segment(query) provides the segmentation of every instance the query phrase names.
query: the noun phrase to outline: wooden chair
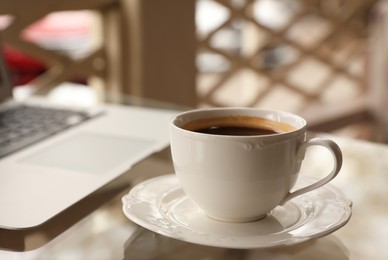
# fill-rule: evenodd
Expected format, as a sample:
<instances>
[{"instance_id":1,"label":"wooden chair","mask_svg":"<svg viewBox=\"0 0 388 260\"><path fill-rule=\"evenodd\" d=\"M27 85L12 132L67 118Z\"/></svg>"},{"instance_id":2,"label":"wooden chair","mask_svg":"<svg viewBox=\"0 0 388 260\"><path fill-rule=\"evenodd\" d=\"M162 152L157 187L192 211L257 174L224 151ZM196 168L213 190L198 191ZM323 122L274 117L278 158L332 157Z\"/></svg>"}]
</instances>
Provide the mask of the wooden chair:
<instances>
[{"instance_id":1,"label":"wooden chair","mask_svg":"<svg viewBox=\"0 0 388 260\"><path fill-rule=\"evenodd\" d=\"M6 42L24 52L45 62L50 66L47 72L32 82L39 93L45 93L53 87L77 74L83 74L88 80L89 85L97 89L107 89L116 93L122 93L194 106L195 102L195 64L194 0L189 1L169 0L162 1L144 0L87 0L83 1L73 0L61 1L39 0L27 5L23 0L1 0L0 5L0 15L12 15L12 23L2 32ZM78 10L90 10L94 12L95 27L94 44L88 55L79 59L74 59L62 53L46 49L21 38L21 34L25 28L50 13L60 11L76 11Z\"/></svg>"}]
</instances>

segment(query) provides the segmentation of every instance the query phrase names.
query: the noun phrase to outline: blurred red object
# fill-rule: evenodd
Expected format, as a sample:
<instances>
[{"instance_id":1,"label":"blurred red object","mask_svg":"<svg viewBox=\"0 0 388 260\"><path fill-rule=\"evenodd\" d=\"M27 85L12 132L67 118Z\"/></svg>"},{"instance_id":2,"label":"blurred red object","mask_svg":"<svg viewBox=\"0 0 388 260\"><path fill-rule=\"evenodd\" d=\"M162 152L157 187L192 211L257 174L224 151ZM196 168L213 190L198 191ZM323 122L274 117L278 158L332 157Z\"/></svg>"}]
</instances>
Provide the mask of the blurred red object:
<instances>
[{"instance_id":1,"label":"blurred red object","mask_svg":"<svg viewBox=\"0 0 388 260\"><path fill-rule=\"evenodd\" d=\"M89 49L92 30L92 13L88 11L66 11L62 12L49 13L47 16L26 28L22 33L21 37L26 40L35 43L44 48L59 51L65 53L74 58L82 57ZM7 63L11 77L12 84L15 86L26 84L44 72L47 68L45 63L34 58L11 46L5 46L5 59ZM8 26L12 21L12 17L6 17L2 16L0 20L0 29Z\"/></svg>"},{"instance_id":2,"label":"blurred red object","mask_svg":"<svg viewBox=\"0 0 388 260\"><path fill-rule=\"evenodd\" d=\"M29 56L10 46L6 45L4 53L5 53L5 60L7 64L10 75L11 81L13 86L23 85L26 84L44 72L45 72L46 68L45 64L36 59Z\"/></svg>"}]
</instances>

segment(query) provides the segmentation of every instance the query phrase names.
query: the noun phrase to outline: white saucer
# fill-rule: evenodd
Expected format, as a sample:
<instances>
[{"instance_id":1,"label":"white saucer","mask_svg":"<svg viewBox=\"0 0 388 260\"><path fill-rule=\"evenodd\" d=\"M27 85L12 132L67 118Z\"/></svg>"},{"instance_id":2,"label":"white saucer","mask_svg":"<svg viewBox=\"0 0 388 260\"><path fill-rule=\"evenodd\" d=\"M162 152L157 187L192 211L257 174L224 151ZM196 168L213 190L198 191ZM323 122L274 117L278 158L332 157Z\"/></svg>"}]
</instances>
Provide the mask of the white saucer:
<instances>
[{"instance_id":1,"label":"white saucer","mask_svg":"<svg viewBox=\"0 0 388 260\"><path fill-rule=\"evenodd\" d=\"M260 221L245 223L231 223L216 221L206 216L190 199L186 197L175 175L167 175L148 180L135 186L129 193L122 198L124 214L132 221L154 232L173 238L185 241L204 245L221 247L245 249L252 248L263 248L294 244L326 235L340 228L347 223L351 215L351 201L347 199L333 186L328 184L318 189L295 198L288 202L283 206L276 207L269 216ZM304 186L315 181L314 179L301 176L296 186Z\"/></svg>"}]
</instances>

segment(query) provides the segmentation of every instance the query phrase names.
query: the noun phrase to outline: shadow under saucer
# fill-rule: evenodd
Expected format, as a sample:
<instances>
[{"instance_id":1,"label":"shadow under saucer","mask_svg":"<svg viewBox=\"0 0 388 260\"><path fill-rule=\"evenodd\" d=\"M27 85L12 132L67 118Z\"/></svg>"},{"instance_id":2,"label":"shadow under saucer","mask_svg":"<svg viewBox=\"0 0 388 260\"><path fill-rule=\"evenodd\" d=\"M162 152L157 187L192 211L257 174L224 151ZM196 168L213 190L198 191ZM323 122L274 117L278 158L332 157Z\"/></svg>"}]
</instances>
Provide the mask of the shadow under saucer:
<instances>
[{"instance_id":1,"label":"shadow under saucer","mask_svg":"<svg viewBox=\"0 0 388 260\"><path fill-rule=\"evenodd\" d=\"M227 260L262 259L271 260L286 259L291 260L295 259L302 260L307 259L324 260L328 259L335 260L349 260L349 253L347 249L339 239L333 234L323 237L288 246L282 246L273 248L251 249L233 249L207 246L190 243L160 235L143 228L139 226L138 230L129 237L124 246L124 260L159 259L205 259L214 260L218 259Z\"/></svg>"}]
</instances>

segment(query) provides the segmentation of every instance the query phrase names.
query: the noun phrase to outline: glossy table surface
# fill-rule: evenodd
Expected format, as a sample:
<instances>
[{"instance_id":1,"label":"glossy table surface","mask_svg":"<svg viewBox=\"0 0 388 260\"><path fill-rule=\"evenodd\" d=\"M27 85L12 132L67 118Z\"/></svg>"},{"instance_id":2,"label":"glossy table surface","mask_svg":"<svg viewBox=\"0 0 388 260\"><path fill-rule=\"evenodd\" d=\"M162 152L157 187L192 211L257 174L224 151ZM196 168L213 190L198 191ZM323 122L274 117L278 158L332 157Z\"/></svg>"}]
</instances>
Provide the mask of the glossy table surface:
<instances>
[{"instance_id":1,"label":"glossy table surface","mask_svg":"<svg viewBox=\"0 0 388 260\"><path fill-rule=\"evenodd\" d=\"M388 259L387 241L388 229L388 146L364 141L333 136L328 136L339 144L343 152L344 162L340 173L332 183L348 198L353 201L353 213L349 222L343 227L327 236L294 245L267 249L240 250L203 246L168 238L149 231L131 222L122 212L122 198L135 184L155 176L173 173L173 169L169 148L149 157L116 180L40 228L21 234L6 233L0 234L2 242L1 247L6 248L0 250L0 259L358 259ZM327 172L332 157L324 150L314 148L309 150L302 167L301 174L318 177ZM13 242L19 243L22 235L24 248L12 248Z\"/></svg>"}]
</instances>

